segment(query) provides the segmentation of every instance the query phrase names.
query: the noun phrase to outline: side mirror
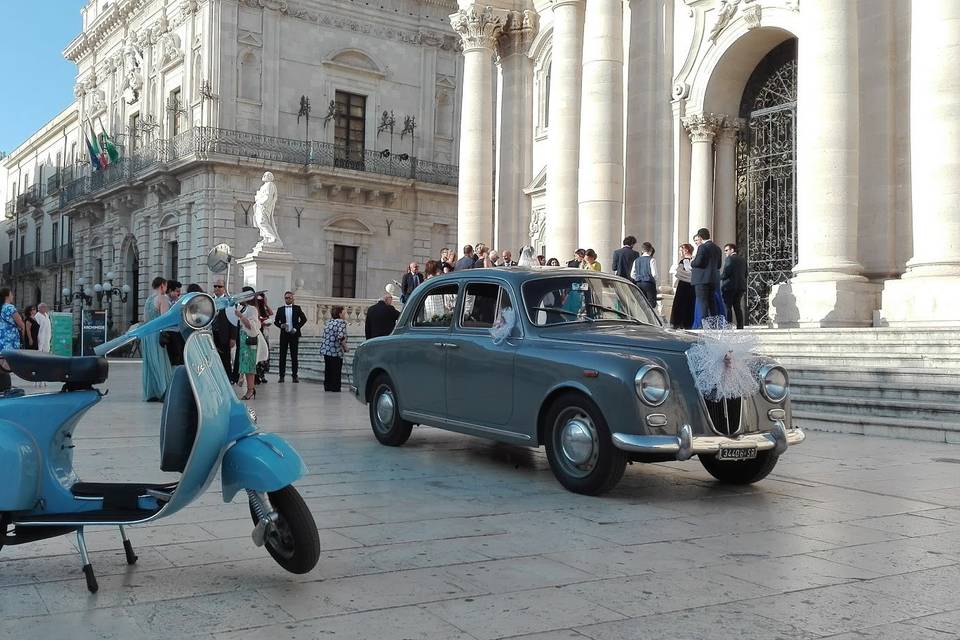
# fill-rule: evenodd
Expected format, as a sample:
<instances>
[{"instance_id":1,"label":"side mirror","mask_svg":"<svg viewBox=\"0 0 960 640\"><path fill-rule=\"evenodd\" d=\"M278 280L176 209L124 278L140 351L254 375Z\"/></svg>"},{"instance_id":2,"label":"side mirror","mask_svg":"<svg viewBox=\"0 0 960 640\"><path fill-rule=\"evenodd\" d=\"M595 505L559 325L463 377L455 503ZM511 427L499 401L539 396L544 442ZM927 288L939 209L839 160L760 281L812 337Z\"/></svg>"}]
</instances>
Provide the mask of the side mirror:
<instances>
[{"instance_id":1,"label":"side mirror","mask_svg":"<svg viewBox=\"0 0 960 640\"><path fill-rule=\"evenodd\" d=\"M233 259L230 246L226 244L218 244L209 252L207 262L208 268L212 273L219 274L228 271L229 266Z\"/></svg>"}]
</instances>

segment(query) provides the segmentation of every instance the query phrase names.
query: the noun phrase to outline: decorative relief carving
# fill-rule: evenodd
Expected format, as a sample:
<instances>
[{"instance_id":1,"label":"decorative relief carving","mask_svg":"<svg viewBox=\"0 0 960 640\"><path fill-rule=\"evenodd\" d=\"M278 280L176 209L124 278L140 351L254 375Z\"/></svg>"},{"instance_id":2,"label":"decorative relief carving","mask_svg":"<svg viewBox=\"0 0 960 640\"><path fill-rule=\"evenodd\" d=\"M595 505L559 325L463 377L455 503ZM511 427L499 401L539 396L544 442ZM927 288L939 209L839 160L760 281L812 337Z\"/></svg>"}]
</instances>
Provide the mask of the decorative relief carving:
<instances>
[{"instance_id":1,"label":"decorative relief carving","mask_svg":"<svg viewBox=\"0 0 960 640\"><path fill-rule=\"evenodd\" d=\"M487 6L481 8L474 5L468 9L462 10L450 16L450 20L453 30L461 36L465 51L481 49L493 50L505 24L505 16L507 12Z\"/></svg>"},{"instance_id":2,"label":"decorative relief carving","mask_svg":"<svg viewBox=\"0 0 960 640\"><path fill-rule=\"evenodd\" d=\"M742 13L748 30L757 28L761 25L762 9L761 4L754 4L757 0L720 0L714 24L709 33L708 38L710 42L715 43L724 29L731 23L742 3L743 6ZM799 7L799 0L787 0L786 7L791 10L798 11Z\"/></svg>"},{"instance_id":3,"label":"decorative relief carving","mask_svg":"<svg viewBox=\"0 0 960 640\"><path fill-rule=\"evenodd\" d=\"M761 24L762 8L759 4L754 4L744 9L743 15L748 29L754 29L760 27Z\"/></svg>"},{"instance_id":4,"label":"decorative relief carving","mask_svg":"<svg viewBox=\"0 0 960 640\"><path fill-rule=\"evenodd\" d=\"M715 22L709 33L708 38L710 41L715 43L720 34L732 20L736 13L741 0L720 0L717 11Z\"/></svg>"},{"instance_id":5,"label":"decorative relief carving","mask_svg":"<svg viewBox=\"0 0 960 640\"><path fill-rule=\"evenodd\" d=\"M697 114L686 117L682 119L682 123L688 132L692 143L705 142L712 142L721 128L726 123L726 116L709 113L710 114Z\"/></svg>"},{"instance_id":6,"label":"decorative relief carving","mask_svg":"<svg viewBox=\"0 0 960 640\"><path fill-rule=\"evenodd\" d=\"M722 122L717 131L717 143L725 141L734 142L738 133L745 127L746 123L744 119L726 116L722 116Z\"/></svg>"},{"instance_id":7,"label":"decorative relief carving","mask_svg":"<svg viewBox=\"0 0 960 640\"><path fill-rule=\"evenodd\" d=\"M679 100L687 98L689 96L690 88L689 84L685 82L680 81L680 82L675 83L672 89L672 98L675 100Z\"/></svg>"},{"instance_id":8,"label":"decorative relief carving","mask_svg":"<svg viewBox=\"0 0 960 640\"><path fill-rule=\"evenodd\" d=\"M498 54L502 59L516 54L526 55L529 51L530 46L535 38L539 28L539 16L535 11L529 10L522 11L512 11L508 13L497 44Z\"/></svg>"}]
</instances>

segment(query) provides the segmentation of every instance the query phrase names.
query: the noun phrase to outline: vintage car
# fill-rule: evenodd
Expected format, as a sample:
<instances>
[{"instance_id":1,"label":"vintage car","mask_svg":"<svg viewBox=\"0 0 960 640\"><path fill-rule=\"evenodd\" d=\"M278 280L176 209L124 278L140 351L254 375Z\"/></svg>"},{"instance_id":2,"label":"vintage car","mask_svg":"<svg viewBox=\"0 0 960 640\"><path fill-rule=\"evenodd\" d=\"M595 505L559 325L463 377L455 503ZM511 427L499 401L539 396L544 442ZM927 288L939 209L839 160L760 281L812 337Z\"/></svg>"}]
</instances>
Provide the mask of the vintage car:
<instances>
[{"instance_id":1,"label":"vintage car","mask_svg":"<svg viewBox=\"0 0 960 640\"><path fill-rule=\"evenodd\" d=\"M758 391L746 397L711 401L698 391L685 353L701 338L696 334L665 329L636 286L617 276L568 268L505 268L468 270L432 278L415 289L391 335L366 341L355 351L353 393L368 405L373 434L383 445L398 446L406 442L414 425L429 426L529 447L544 445L551 469L562 485L574 492L595 495L609 490L621 479L627 463L685 460L697 455L708 472L723 483L753 483L768 475L788 446L804 441L804 432L792 426L787 372L771 360L761 359L755 368Z\"/></svg>"}]
</instances>

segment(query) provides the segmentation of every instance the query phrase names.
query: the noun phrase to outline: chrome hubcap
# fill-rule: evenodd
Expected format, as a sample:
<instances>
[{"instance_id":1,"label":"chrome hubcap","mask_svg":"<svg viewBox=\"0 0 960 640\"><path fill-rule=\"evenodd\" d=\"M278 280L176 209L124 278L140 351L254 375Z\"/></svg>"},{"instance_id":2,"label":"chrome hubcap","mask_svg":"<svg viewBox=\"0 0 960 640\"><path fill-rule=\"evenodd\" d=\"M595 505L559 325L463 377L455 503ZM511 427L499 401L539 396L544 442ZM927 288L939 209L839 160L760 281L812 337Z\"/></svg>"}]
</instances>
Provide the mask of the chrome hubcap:
<instances>
[{"instance_id":1,"label":"chrome hubcap","mask_svg":"<svg viewBox=\"0 0 960 640\"><path fill-rule=\"evenodd\" d=\"M589 416L582 409L571 407L562 412L557 419L555 431L555 447L559 454L557 458L565 473L574 477L582 478L588 476L596 466L599 453L599 439L596 428Z\"/></svg>"},{"instance_id":2,"label":"chrome hubcap","mask_svg":"<svg viewBox=\"0 0 960 640\"><path fill-rule=\"evenodd\" d=\"M377 421L381 431L388 431L393 425L395 410L395 401L391 389L383 389L377 398L376 409Z\"/></svg>"}]
</instances>

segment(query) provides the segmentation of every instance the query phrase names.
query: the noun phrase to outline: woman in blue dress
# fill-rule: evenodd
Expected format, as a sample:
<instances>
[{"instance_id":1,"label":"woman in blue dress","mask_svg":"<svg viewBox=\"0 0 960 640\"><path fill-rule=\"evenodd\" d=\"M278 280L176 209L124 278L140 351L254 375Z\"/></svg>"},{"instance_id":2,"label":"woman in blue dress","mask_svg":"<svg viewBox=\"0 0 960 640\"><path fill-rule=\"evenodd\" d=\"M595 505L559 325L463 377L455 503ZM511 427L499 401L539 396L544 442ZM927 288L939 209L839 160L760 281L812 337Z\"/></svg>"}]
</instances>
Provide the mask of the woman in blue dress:
<instances>
[{"instance_id":1,"label":"woman in blue dress","mask_svg":"<svg viewBox=\"0 0 960 640\"><path fill-rule=\"evenodd\" d=\"M146 402L162 401L172 377L172 368L166 350L160 345L160 334L154 334L141 338L140 348L143 356L142 376L143 398ZM169 299L166 294L167 281L161 277L156 277L152 282L153 294L145 301L144 314L144 321L148 322L161 315L169 309Z\"/></svg>"},{"instance_id":2,"label":"woman in blue dress","mask_svg":"<svg viewBox=\"0 0 960 640\"><path fill-rule=\"evenodd\" d=\"M0 352L12 349L20 349L21 345L21 336L26 328L20 315L12 301L12 291L5 287L0 290L0 302L2 302L2 307L0 307Z\"/></svg>"},{"instance_id":3,"label":"woman in blue dress","mask_svg":"<svg viewBox=\"0 0 960 640\"><path fill-rule=\"evenodd\" d=\"M709 310L704 310L700 301L696 299L694 310L694 317L692 329L703 329L703 321L709 317L704 315ZM717 316L714 316L715 322L717 318L724 320L721 324L726 322L726 308L722 298L722 295L719 289L715 291L714 300L717 312ZM716 328L716 324L714 326L710 328Z\"/></svg>"}]
</instances>

